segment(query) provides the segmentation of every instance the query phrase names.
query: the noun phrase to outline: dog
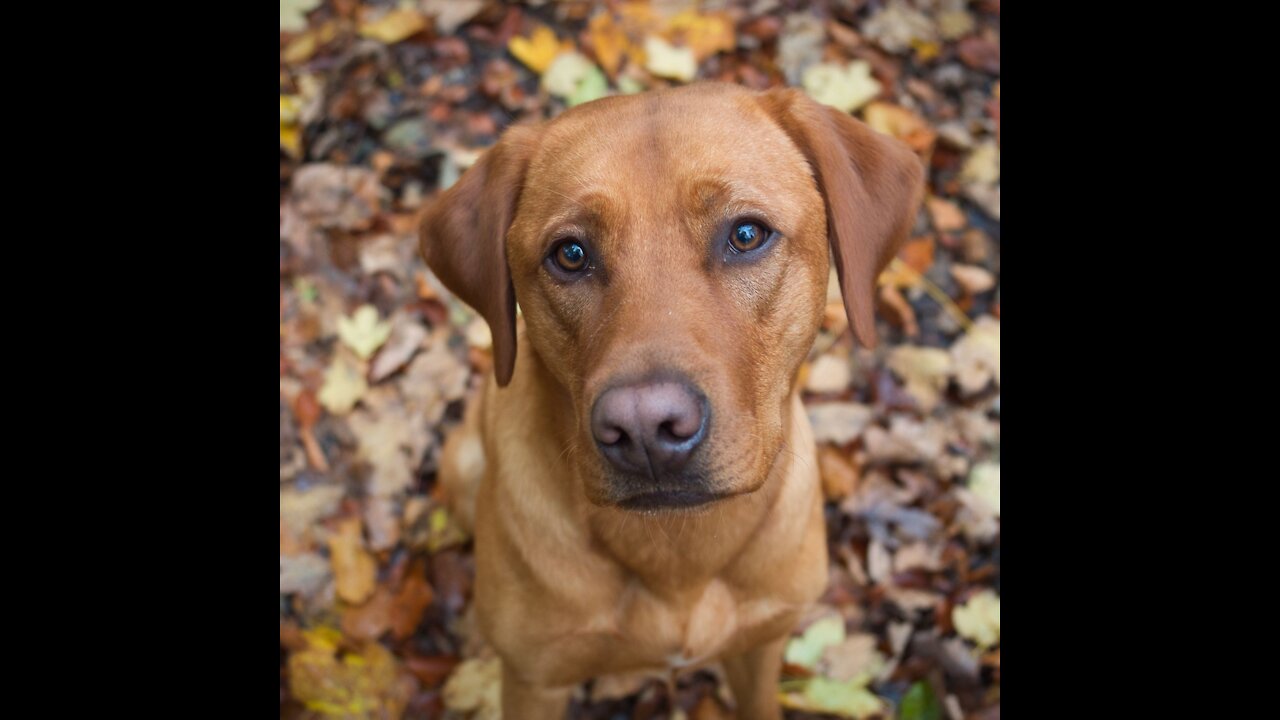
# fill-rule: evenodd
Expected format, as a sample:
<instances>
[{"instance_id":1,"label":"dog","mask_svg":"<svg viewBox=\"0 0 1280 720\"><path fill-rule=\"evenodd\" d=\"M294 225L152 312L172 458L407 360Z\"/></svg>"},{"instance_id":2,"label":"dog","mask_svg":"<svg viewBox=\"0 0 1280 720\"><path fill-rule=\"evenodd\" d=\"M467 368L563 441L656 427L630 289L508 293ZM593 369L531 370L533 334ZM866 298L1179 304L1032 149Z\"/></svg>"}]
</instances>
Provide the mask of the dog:
<instances>
[{"instance_id":1,"label":"dog","mask_svg":"<svg viewBox=\"0 0 1280 720\"><path fill-rule=\"evenodd\" d=\"M878 276L911 229L923 190L923 165L907 146L791 88L757 92L733 85L706 83L587 102L539 125L514 126L422 214L421 254L442 283L485 318L492 332L494 373L445 444L439 476L458 515L475 533L475 606L481 631L502 659L502 705L507 718L561 718L574 686L605 673L688 668L721 661L741 718L779 718L777 684L787 635L827 585L827 551L815 442L800 400L798 374L821 324L832 257L852 332L861 344L875 346L874 293ZM525 327L517 333L517 300Z\"/></svg>"}]
</instances>

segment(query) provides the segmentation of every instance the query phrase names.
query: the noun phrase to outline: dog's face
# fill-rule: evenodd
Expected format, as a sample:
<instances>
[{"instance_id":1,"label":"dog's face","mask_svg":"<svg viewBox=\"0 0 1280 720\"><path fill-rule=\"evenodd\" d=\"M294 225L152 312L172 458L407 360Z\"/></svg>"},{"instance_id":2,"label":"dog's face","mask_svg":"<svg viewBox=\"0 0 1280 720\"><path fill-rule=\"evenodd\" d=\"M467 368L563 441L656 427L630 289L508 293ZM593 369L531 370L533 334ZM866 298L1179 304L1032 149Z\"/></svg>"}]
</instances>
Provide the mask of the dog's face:
<instances>
[{"instance_id":1,"label":"dog's face","mask_svg":"<svg viewBox=\"0 0 1280 720\"><path fill-rule=\"evenodd\" d=\"M509 382L515 350L511 292L518 299L537 358L567 395L573 416L565 456L590 502L639 509L697 506L760 488L784 445L784 422L795 377L816 333L824 305L830 249L834 248L852 324L863 342L874 342L871 303L875 277L909 227L919 193L920 164L905 147L793 92L757 94L732 86L710 84L645 95L610 98L578 107L539 127L515 129L426 213L423 227L423 250L433 270L460 296L484 313L494 330L498 382Z\"/></svg>"}]
</instances>

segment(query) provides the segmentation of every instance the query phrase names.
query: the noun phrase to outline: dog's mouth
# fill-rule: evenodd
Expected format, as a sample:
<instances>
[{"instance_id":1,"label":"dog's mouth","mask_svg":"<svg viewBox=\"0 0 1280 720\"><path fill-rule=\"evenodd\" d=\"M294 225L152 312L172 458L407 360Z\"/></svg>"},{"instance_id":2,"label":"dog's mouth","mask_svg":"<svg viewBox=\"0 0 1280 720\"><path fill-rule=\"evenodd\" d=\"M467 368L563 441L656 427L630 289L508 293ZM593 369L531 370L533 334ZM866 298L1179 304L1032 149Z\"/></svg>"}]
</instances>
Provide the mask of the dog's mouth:
<instances>
[{"instance_id":1,"label":"dog's mouth","mask_svg":"<svg viewBox=\"0 0 1280 720\"><path fill-rule=\"evenodd\" d=\"M623 509L640 511L654 510L693 508L706 505L732 496L736 493L716 492L688 489L665 490L646 492L632 495L617 502L617 506Z\"/></svg>"}]
</instances>

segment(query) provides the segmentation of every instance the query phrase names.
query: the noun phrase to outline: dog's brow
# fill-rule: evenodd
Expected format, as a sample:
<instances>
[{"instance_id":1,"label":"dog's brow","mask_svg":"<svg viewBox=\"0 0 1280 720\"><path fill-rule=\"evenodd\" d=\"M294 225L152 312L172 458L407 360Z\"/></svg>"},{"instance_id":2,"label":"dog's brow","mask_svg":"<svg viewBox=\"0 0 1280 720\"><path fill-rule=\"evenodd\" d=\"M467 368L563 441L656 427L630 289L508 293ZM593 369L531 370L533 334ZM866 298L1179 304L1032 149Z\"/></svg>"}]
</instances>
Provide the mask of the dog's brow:
<instances>
[{"instance_id":1,"label":"dog's brow","mask_svg":"<svg viewBox=\"0 0 1280 720\"><path fill-rule=\"evenodd\" d=\"M612 202L604 193L590 192L580 197L576 198L549 187L544 187L540 189L566 199L570 204L561 211L550 215L542 225L541 235L546 236L567 225L597 225L611 212Z\"/></svg>"}]
</instances>

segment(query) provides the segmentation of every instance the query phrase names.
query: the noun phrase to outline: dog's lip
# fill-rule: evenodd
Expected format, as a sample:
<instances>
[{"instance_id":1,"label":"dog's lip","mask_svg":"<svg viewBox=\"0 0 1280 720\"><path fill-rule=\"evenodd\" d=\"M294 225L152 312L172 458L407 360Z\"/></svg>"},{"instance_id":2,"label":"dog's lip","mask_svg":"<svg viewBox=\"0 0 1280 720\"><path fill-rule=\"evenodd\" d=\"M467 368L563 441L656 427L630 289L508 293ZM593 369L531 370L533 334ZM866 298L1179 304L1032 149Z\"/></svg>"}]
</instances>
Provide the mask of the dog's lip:
<instances>
[{"instance_id":1,"label":"dog's lip","mask_svg":"<svg viewBox=\"0 0 1280 720\"><path fill-rule=\"evenodd\" d=\"M712 492L703 490L683 489L674 490L659 490L635 494L616 502L619 507L630 510L649 510L696 507L730 497L734 493Z\"/></svg>"}]
</instances>

